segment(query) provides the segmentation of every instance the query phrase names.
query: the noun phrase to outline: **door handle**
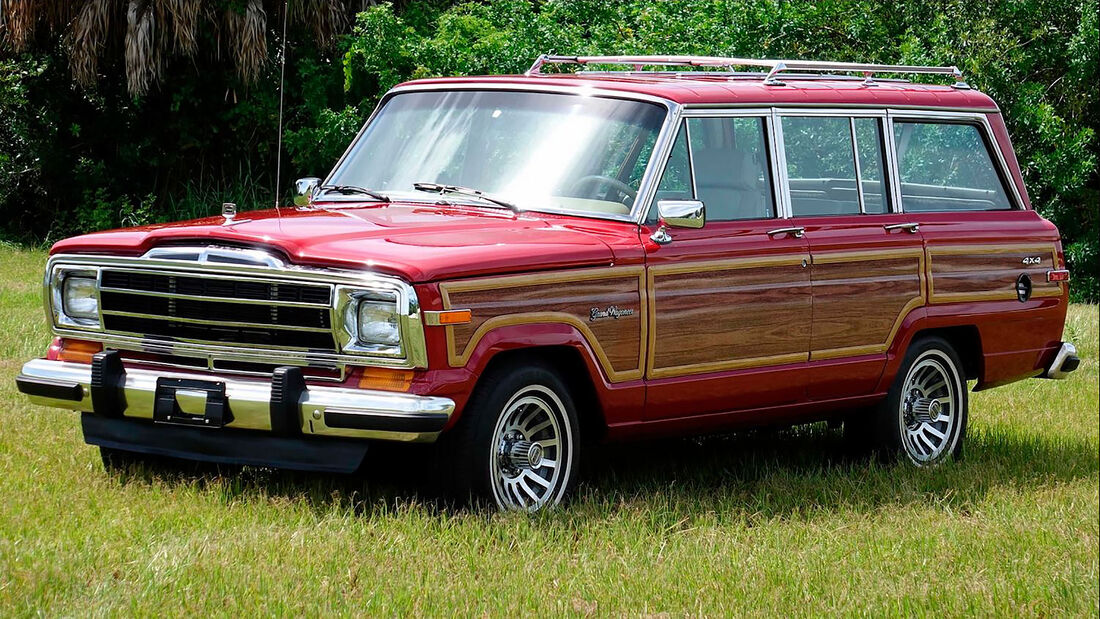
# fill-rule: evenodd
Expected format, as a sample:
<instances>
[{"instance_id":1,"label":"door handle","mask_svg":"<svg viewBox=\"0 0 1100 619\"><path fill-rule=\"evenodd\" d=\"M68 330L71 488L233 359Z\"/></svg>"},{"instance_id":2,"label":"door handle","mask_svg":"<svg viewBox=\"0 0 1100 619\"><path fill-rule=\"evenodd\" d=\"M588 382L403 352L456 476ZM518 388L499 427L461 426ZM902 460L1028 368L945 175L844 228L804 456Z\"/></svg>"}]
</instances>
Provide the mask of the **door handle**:
<instances>
[{"instance_id":1,"label":"door handle","mask_svg":"<svg viewBox=\"0 0 1100 619\"><path fill-rule=\"evenodd\" d=\"M805 227L786 227L784 228L775 229L767 232L767 236L774 237L780 235L787 235L792 236L795 238L803 238L805 231Z\"/></svg>"},{"instance_id":2,"label":"door handle","mask_svg":"<svg viewBox=\"0 0 1100 619\"><path fill-rule=\"evenodd\" d=\"M911 223L901 223L884 225L885 231L901 230L903 229L911 233L916 234L919 230L919 223Z\"/></svg>"}]
</instances>

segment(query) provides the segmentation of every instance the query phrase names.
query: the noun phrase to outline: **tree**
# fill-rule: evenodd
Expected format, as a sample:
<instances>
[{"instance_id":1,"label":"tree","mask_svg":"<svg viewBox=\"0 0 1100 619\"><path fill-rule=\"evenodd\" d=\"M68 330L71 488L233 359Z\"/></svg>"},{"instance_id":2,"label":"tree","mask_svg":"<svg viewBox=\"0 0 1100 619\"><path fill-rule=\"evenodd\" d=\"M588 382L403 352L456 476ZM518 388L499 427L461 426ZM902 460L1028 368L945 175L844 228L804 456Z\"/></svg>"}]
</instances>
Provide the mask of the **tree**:
<instances>
[{"instance_id":1,"label":"tree","mask_svg":"<svg viewBox=\"0 0 1100 619\"><path fill-rule=\"evenodd\" d=\"M59 37L68 52L73 81L85 88L94 88L106 70L113 66L123 67L129 94L141 97L165 78L166 62L175 57L193 59L200 54L231 62L242 83L254 83L272 56L268 40L274 40L285 11L289 6L289 21L308 30L321 47L328 47L350 23L352 16L373 3L365 0L52 0L4 0L0 5L0 47L16 54L52 45Z\"/></svg>"}]
</instances>

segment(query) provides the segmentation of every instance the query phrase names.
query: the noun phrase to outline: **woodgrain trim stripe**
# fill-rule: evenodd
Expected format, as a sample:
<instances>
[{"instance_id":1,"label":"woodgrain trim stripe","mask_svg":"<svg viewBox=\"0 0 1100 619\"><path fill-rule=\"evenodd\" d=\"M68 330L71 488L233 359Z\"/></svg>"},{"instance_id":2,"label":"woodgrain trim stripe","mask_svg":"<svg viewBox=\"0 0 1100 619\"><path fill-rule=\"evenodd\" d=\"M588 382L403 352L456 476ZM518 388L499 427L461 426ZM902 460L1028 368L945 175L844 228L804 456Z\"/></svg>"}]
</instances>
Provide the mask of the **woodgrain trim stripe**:
<instances>
[{"instance_id":1,"label":"woodgrain trim stripe","mask_svg":"<svg viewBox=\"0 0 1100 619\"><path fill-rule=\"evenodd\" d=\"M960 302L1008 300L1017 300L1015 289L991 290L976 292L935 293L935 275L932 268L935 255L960 255L990 253L1015 253L1050 252L1052 259L1052 268L1058 269L1058 256L1057 245L1052 243L1041 244L988 244L933 246L927 249L927 271L929 275L928 285L929 304ZM1058 283L1055 287L1035 290L1031 298L1055 297L1064 295L1064 283Z\"/></svg>"},{"instance_id":2,"label":"woodgrain trim stripe","mask_svg":"<svg viewBox=\"0 0 1100 619\"><path fill-rule=\"evenodd\" d=\"M904 249L862 251L813 254L813 264L831 264L877 260L916 258L918 267L918 294L909 300L901 309L884 342L876 344L817 350L810 350L810 360L822 360L881 353L886 352L890 347L903 321L912 310L926 304L929 287L929 281L927 276L925 252L922 246Z\"/></svg>"},{"instance_id":3,"label":"woodgrain trim stripe","mask_svg":"<svg viewBox=\"0 0 1100 619\"><path fill-rule=\"evenodd\" d=\"M742 258L673 264L657 265L650 267L647 279L646 288L647 295L651 300L648 319L649 325L647 330L648 336L646 366L646 376L654 379L739 369L805 362L809 357L808 353L797 353L662 367L655 367L657 303L655 293L655 281L658 276L731 270L765 267L809 265L810 256L806 251L795 254L773 256Z\"/></svg>"},{"instance_id":4,"label":"woodgrain trim stripe","mask_svg":"<svg viewBox=\"0 0 1100 619\"><path fill-rule=\"evenodd\" d=\"M615 370L596 335L586 323L573 314L551 311L516 313L489 318L476 329L461 351L457 350L453 325L445 327L448 361L452 367L462 367L466 365L481 339L493 329L514 325L555 323L566 324L578 330L588 343L610 382L617 382L639 379L643 376L646 353L648 318L648 297L645 292L646 278L644 266L629 266L542 274L493 277L474 280L447 282L439 284L443 309L452 309L451 293L500 290L518 287L572 283L597 280L636 278L638 283L640 340L638 366L629 370Z\"/></svg>"}]
</instances>

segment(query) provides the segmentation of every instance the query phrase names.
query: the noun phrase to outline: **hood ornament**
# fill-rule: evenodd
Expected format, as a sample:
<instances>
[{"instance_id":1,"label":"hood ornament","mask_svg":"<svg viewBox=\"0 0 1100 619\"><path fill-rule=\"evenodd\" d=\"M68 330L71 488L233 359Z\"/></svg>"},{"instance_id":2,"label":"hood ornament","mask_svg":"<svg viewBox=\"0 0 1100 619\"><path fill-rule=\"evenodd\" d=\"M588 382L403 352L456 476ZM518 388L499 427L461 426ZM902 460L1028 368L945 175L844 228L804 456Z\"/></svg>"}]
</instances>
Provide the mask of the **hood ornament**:
<instances>
[{"instance_id":1,"label":"hood ornament","mask_svg":"<svg viewBox=\"0 0 1100 619\"><path fill-rule=\"evenodd\" d=\"M251 221L250 219L236 220L235 218L237 214L237 205L234 203L227 202L222 204L222 215L224 219L222 226L231 226L237 224L245 223Z\"/></svg>"}]
</instances>

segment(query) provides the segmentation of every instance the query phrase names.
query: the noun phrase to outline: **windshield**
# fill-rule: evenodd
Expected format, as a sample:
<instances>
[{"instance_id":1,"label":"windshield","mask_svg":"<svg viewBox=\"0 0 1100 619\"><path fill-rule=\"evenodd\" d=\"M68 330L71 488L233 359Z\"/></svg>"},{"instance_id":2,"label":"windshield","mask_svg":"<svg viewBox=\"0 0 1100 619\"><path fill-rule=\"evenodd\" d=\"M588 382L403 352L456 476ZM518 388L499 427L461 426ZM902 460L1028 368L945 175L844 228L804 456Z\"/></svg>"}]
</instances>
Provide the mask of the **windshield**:
<instances>
[{"instance_id":1,"label":"windshield","mask_svg":"<svg viewBox=\"0 0 1100 619\"><path fill-rule=\"evenodd\" d=\"M474 189L523 209L578 212L595 215L629 215L666 112L662 106L643 102L565 94L500 91L434 91L404 93L393 96L378 112L328 182L334 185L353 185L384 193L394 199L430 199L431 192L415 189L414 184L440 184ZM461 195L448 194L444 199L466 201Z\"/></svg>"}]
</instances>

